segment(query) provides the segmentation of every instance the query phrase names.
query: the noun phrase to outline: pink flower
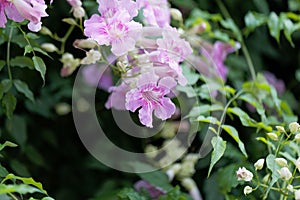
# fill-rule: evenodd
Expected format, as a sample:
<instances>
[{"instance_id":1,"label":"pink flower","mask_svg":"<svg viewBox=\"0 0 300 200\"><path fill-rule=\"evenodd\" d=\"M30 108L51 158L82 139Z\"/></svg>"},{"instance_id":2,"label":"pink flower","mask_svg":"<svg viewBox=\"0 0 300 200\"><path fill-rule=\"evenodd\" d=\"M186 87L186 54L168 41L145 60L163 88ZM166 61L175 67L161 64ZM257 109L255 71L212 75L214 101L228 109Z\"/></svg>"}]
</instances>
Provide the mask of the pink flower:
<instances>
[{"instance_id":1,"label":"pink flower","mask_svg":"<svg viewBox=\"0 0 300 200\"><path fill-rule=\"evenodd\" d=\"M32 31L39 31L41 28L41 17L45 17L49 15L45 12L45 11L47 7L45 4L44 0L9 0L11 1L5 0L0 0L0 27L5 27L5 25L7 21L6 16L10 19L14 21L19 22L23 21L25 19L29 20L28 28Z\"/></svg>"},{"instance_id":2,"label":"pink flower","mask_svg":"<svg viewBox=\"0 0 300 200\"><path fill-rule=\"evenodd\" d=\"M138 14L138 10L136 2L135 2L131 0L119 0L121 1L115 0L98 0L99 7L98 10L103 18L110 18L114 16L118 11L122 9L127 11L128 12L130 16L130 20Z\"/></svg>"},{"instance_id":3,"label":"pink flower","mask_svg":"<svg viewBox=\"0 0 300 200\"><path fill-rule=\"evenodd\" d=\"M236 173L238 180L248 181L248 182L252 180L253 176L252 172L251 172L244 167L240 168L236 171Z\"/></svg>"},{"instance_id":4,"label":"pink flower","mask_svg":"<svg viewBox=\"0 0 300 200\"><path fill-rule=\"evenodd\" d=\"M129 51L134 50L136 42L140 35L142 29L142 25L136 22L130 20L130 16L127 11L123 10L119 10L121 11L116 12L114 16L107 20L100 16L95 14L88 20L84 22L85 29L84 31L85 35L93 39L99 43L99 45L110 45L112 46L111 50L116 56L120 56L125 54Z\"/></svg>"},{"instance_id":5,"label":"pink flower","mask_svg":"<svg viewBox=\"0 0 300 200\"><path fill-rule=\"evenodd\" d=\"M113 86L109 88L109 92L111 92L111 93L105 105L105 106L107 109L114 108L118 110L126 110L125 103L126 103L125 98L126 94L131 88L124 82L123 82L118 86Z\"/></svg>"},{"instance_id":6,"label":"pink flower","mask_svg":"<svg viewBox=\"0 0 300 200\"><path fill-rule=\"evenodd\" d=\"M264 70L263 74L269 84L271 84L276 90L278 94L283 94L285 91L285 84L282 79L277 79L277 77L273 74L271 72L265 71Z\"/></svg>"},{"instance_id":7,"label":"pink flower","mask_svg":"<svg viewBox=\"0 0 300 200\"><path fill-rule=\"evenodd\" d=\"M143 8L143 14L145 18L146 23L153 26L164 27L169 25L170 23L170 13L167 0L137 0L137 3L139 8Z\"/></svg>"},{"instance_id":8,"label":"pink flower","mask_svg":"<svg viewBox=\"0 0 300 200\"><path fill-rule=\"evenodd\" d=\"M224 80L226 80L228 71L228 69L224 64L224 62L228 54L233 52L236 50L232 45L225 43L217 41L213 46L209 44L204 44L203 49L202 47L201 52L203 55L207 60L207 64L210 65L214 66L218 76L222 78Z\"/></svg>"},{"instance_id":9,"label":"pink flower","mask_svg":"<svg viewBox=\"0 0 300 200\"><path fill-rule=\"evenodd\" d=\"M152 118L153 110L155 116L163 120L170 118L175 112L176 108L170 99L165 97L165 95L169 94L171 89L176 86L176 81L170 77L166 77L159 79L159 77L153 73L149 72L149 73L142 74L139 78L137 82L137 87L129 91L126 95L126 103L125 105L127 109L133 112L140 108L139 112L139 116L140 122L144 125L148 127L153 127L152 122Z\"/></svg>"},{"instance_id":10,"label":"pink flower","mask_svg":"<svg viewBox=\"0 0 300 200\"><path fill-rule=\"evenodd\" d=\"M153 59L154 63L163 63L157 65L156 69L156 73L162 77L168 75L176 78L181 85L185 85L187 81L186 80L182 73L182 70L178 63L182 62L188 55L192 54L192 49L189 43L183 39L181 39L179 34L175 28L166 28L162 33L163 38L157 39L158 51L158 55L156 52L152 53L154 55Z\"/></svg>"}]
</instances>

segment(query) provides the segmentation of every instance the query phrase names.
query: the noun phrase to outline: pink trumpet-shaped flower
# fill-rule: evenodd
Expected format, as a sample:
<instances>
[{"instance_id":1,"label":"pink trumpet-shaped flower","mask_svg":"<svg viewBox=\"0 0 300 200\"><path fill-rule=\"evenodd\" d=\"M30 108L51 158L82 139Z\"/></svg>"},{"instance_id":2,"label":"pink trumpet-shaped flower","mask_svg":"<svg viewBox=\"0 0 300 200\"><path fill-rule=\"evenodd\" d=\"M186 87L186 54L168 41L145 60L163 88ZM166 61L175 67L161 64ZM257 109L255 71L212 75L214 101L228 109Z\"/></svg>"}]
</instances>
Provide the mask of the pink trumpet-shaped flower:
<instances>
[{"instance_id":1,"label":"pink trumpet-shaped flower","mask_svg":"<svg viewBox=\"0 0 300 200\"><path fill-rule=\"evenodd\" d=\"M152 122L152 117L153 111L155 116L163 120L170 118L175 112L176 108L175 106L169 98L165 97L165 95L169 94L170 90L176 86L176 81L170 77L166 77L159 79L159 77L153 73L146 73L141 75L137 82L137 88L130 90L126 95L126 103L125 105L127 109L133 112L140 108L139 112L139 116L140 122L144 125L148 127L153 127Z\"/></svg>"},{"instance_id":2,"label":"pink trumpet-shaped flower","mask_svg":"<svg viewBox=\"0 0 300 200\"><path fill-rule=\"evenodd\" d=\"M41 17L45 17L49 15L45 11L47 7L45 4L44 0L0 0L0 27L5 27L7 20L6 16L10 19L14 21L19 22L23 21L25 19L29 20L28 28L32 31L38 32L41 28Z\"/></svg>"},{"instance_id":3,"label":"pink trumpet-shaped flower","mask_svg":"<svg viewBox=\"0 0 300 200\"><path fill-rule=\"evenodd\" d=\"M85 35L95 40L101 45L110 45L112 46L111 50L116 56L120 56L125 54L129 51L134 50L135 44L141 33L142 25L136 22L130 20L130 16L126 10L119 10L112 18L106 19L96 14L95 14L88 20L86 20L84 24L85 28Z\"/></svg>"}]
</instances>

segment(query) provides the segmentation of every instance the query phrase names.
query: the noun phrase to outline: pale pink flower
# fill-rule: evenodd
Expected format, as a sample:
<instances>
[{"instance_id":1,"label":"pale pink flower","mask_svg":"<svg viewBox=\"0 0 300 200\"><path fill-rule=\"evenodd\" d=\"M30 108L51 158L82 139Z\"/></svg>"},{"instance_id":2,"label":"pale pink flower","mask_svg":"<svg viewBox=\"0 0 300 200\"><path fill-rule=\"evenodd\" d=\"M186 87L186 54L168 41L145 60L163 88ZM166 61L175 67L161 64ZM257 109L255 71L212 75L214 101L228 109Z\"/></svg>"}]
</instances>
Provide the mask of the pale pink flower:
<instances>
[{"instance_id":1,"label":"pale pink flower","mask_svg":"<svg viewBox=\"0 0 300 200\"><path fill-rule=\"evenodd\" d=\"M98 10L103 18L110 18L114 16L119 10L125 10L129 13L130 17L130 20L138 14L138 8L136 2L135 2L131 0L119 0L121 1L115 0L98 0L99 7Z\"/></svg>"},{"instance_id":2,"label":"pale pink flower","mask_svg":"<svg viewBox=\"0 0 300 200\"><path fill-rule=\"evenodd\" d=\"M85 13L85 10L83 9L81 0L67 0L68 3L72 6L72 10L70 11L72 11L75 18L80 18L84 17Z\"/></svg>"},{"instance_id":3,"label":"pale pink flower","mask_svg":"<svg viewBox=\"0 0 300 200\"><path fill-rule=\"evenodd\" d=\"M253 177L253 176L252 172L251 172L244 167L240 168L236 171L236 174L238 178L238 180L249 181L251 181Z\"/></svg>"},{"instance_id":4,"label":"pale pink flower","mask_svg":"<svg viewBox=\"0 0 300 200\"><path fill-rule=\"evenodd\" d=\"M45 17L49 15L45 11L47 7L47 6L44 1L45 0L11 0L12 5L10 4L8 11L6 8L6 13L8 17L9 18L15 21L20 22L21 20L20 16L30 21L28 25L28 28L32 31L38 32L41 28L41 17ZM14 8L11 7L13 4ZM8 0L4 0L4 2L7 1Z\"/></svg>"},{"instance_id":5,"label":"pale pink flower","mask_svg":"<svg viewBox=\"0 0 300 200\"><path fill-rule=\"evenodd\" d=\"M170 90L176 86L176 81L170 77L166 77L159 79L159 77L153 73L149 72L149 73L142 74L139 78L137 82L137 87L129 91L126 95L126 109L131 110L129 111L135 112L139 108L140 108L139 112L139 116L140 122L144 125L148 127L153 127L152 122L152 118L153 110L155 116L163 120L170 118L175 112L176 108L175 106L169 98L165 97L165 95L169 94Z\"/></svg>"},{"instance_id":6,"label":"pale pink flower","mask_svg":"<svg viewBox=\"0 0 300 200\"><path fill-rule=\"evenodd\" d=\"M125 96L126 98L126 93L131 89L127 83L123 82L119 85L118 86L114 86L110 87L108 91L111 92L111 93L105 105L105 106L107 109L114 108L118 110L126 110L125 103L126 103Z\"/></svg>"},{"instance_id":7,"label":"pale pink flower","mask_svg":"<svg viewBox=\"0 0 300 200\"><path fill-rule=\"evenodd\" d=\"M155 56L153 61L159 63L163 63L163 65L158 65L159 68L156 69L158 74L164 72L166 73L161 76L167 75L171 76L177 79L179 83L180 84L184 86L187 82L182 73L182 70L178 63L182 62L188 55L192 54L192 49L189 43L183 39L182 38L181 39L179 34L175 28L170 28L170 27L165 29L162 33L162 38L158 39L157 40L158 50L158 55ZM169 69L164 69L167 68Z\"/></svg>"},{"instance_id":8,"label":"pale pink flower","mask_svg":"<svg viewBox=\"0 0 300 200\"><path fill-rule=\"evenodd\" d=\"M168 1L166 0L137 0L138 7L143 9L143 16L144 14L146 24L154 26L162 27L162 28L169 25L170 23L170 11L168 5Z\"/></svg>"},{"instance_id":9,"label":"pale pink flower","mask_svg":"<svg viewBox=\"0 0 300 200\"><path fill-rule=\"evenodd\" d=\"M142 30L142 25L139 23L130 20L130 16L127 11L123 10L119 10L121 11L116 12L114 16L108 20L106 20L102 17L96 14L92 15L92 17L84 22L85 29L84 31L85 35L97 41L99 45L110 45L112 46L111 50L116 56L120 56L125 54L129 51L134 50L136 42L140 35Z\"/></svg>"},{"instance_id":10,"label":"pale pink flower","mask_svg":"<svg viewBox=\"0 0 300 200\"><path fill-rule=\"evenodd\" d=\"M202 55L206 58L207 64L206 68L207 67L211 67L208 65L215 67L216 73L216 74L224 80L226 80L227 76L228 70L227 66L224 65L224 62L228 54L233 52L237 49L233 46L229 44L217 41L213 46L207 43L204 44L200 51L201 51Z\"/></svg>"}]
</instances>

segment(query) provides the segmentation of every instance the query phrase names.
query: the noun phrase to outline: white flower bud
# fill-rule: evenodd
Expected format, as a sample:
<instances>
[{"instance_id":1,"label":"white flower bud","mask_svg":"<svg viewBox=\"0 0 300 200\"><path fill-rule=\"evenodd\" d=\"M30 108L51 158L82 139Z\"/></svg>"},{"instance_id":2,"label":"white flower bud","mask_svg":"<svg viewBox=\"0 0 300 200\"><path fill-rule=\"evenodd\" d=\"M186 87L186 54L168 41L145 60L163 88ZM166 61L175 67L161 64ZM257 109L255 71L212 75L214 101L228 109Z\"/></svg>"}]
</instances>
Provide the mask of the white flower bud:
<instances>
[{"instance_id":1,"label":"white flower bud","mask_svg":"<svg viewBox=\"0 0 300 200\"><path fill-rule=\"evenodd\" d=\"M280 166L282 167L287 166L287 160L283 158L275 158L275 162Z\"/></svg>"},{"instance_id":2,"label":"white flower bud","mask_svg":"<svg viewBox=\"0 0 300 200\"><path fill-rule=\"evenodd\" d=\"M268 184L268 182L270 179L270 174L268 174L264 176L262 180L262 183L267 184Z\"/></svg>"},{"instance_id":3,"label":"white flower bud","mask_svg":"<svg viewBox=\"0 0 300 200\"><path fill-rule=\"evenodd\" d=\"M183 186L183 187L189 191L195 187L196 187L196 185L193 179L189 178L184 178L181 182L181 183Z\"/></svg>"},{"instance_id":4,"label":"white flower bud","mask_svg":"<svg viewBox=\"0 0 300 200\"><path fill-rule=\"evenodd\" d=\"M300 157L295 161L295 165L299 171L300 173Z\"/></svg>"},{"instance_id":5,"label":"white flower bud","mask_svg":"<svg viewBox=\"0 0 300 200\"><path fill-rule=\"evenodd\" d=\"M55 110L58 115L65 115L69 113L70 111L71 113L71 106L67 103L57 103L59 104L55 105Z\"/></svg>"},{"instance_id":6,"label":"white flower bud","mask_svg":"<svg viewBox=\"0 0 300 200\"><path fill-rule=\"evenodd\" d=\"M182 14L178 9L172 8L170 9L170 13L173 19L181 22L182 20L183 22Z\"/></svg>"},{"instance_id":7,"label":"white flower bud","mask_svg":"<svg viewBox=\"0 0 300 200\"><path fill-rule=\"evenodd\" d=\"M147 156L151 158L153 158L157 155L158 151L157 147L150 144L151 145L147 145L145 148L145 150L146 156Z\"/></svg>"},{"instance_id":8,"label":"white flower bud","mask_svg":"<svg viewBox=\"0 0 300 200\"><path fill-rule=\"evenodd\" d=\"M255 170L261 170L262 169L264 165L265 159L260 159L254 164Z\"/></svg>"},{"instance_id":9,"label":"white flower bud","mask_svg":"<svg viewBox=\"0 0 300 200\"><path fill-rule=\"evenodd\" d=\"M246 186L243 191L245 195L246 195L250 194L253 190L253 188L249 186Z\"/></svg>"},{"instance_id":10,"label":"white flower bud","mask_svg":"<svg viewBox=\"0 0 300 200\"><path fill-rule=\"evenodd\" d=\"M249 181L251 181L253 177L253 176L252 172L251 172L244 167L240 168L236 171L236 174L238 178L238 180Z\"/></svg>"},{"instance_id":11,"label":"white flower bud","mask_svg":"<svg viewBox=\"0 0 300 200\"><path fill-rule=\"evenodd\" d=\"M294 192L294 190L293 186L289 184L287 187L287 190L291 192Z\"/></svg>"},{"instance_id":12,"label":"white flower bud","mask_svg":"<svg viewBox=\"0 0 300 200\"><path fill-rule=\"evenodd\" d=\"M294 133L299 130L300 125L296 122L293 122L289 124L289 128L291 133Z\"/></svg>"},{"instance_id":13,"label":"white flower bud","mask_svg":"<svg viewBox=\"0 0 300 200\"><path fill-rule=\"evenodd\" d=\"M292 175L288 168L286 167L284 167L279 170L278 171L280 175L280 177L284 180L289 180L292 176Z\"/></svg>"},{"instance_id":14,"label":"white flower bud","mask_svg":"<svg viewBox=\"0 0 300 200\"><path fill-rule=\"evenodd\" d=\"M276 129L281 132L286 132L284 127L282 126L276 126Z\"/></svg>"},{"instance_id":15,"label":"white flower bud","mask_svg":"<svg viewBox=\"0 0 300 200\"><path fill-rule=\"evenodd\" d=\"M80 18L84 17L85 13L85 10L80 6L76 7L75 7L73 11L73 14L75 18Z\"/></svg>"},{"instance_id":16,"label":"white flower bud","mask_svg":"<svg viewBox=\"0 0 300 200\"><path fill-rule=\"evenodd\" d=\"M300 134L296 134L295 136L295 140L296 142L300 142Z\"/></svg>"},{"instance_id":17,"label":"white flower bud","mask_svg":"<svg viewBox=\"0 0 300 200\"><path fill-rule=\"evenodd\" d=\"M271 139L277 141L278 139L278 137L276 133L270 132L271 133L267 133L267 136Z\"/></svg>"},{"instance_id":18,"label":"white flower bud","mask_svg":"<svg viewBox=\"0 0 300 200\"><path fill-rule=\"evenodd\" d=\"M51 36L52 34L52 33L47 27L43 26L42 26L41 30L39 32L44 35L48 35Z\"/></svg>"},{"instance_id":19,"label":"white flower bud","mask_svg":"<svg viewBox=\"0 0 300 200\"><path fill-rule=\"evenodd\" d=\"M89 39L76 39L73 44L74 47L79 48L83 48L92 49L96 47L97 46L97 42L95 40Z\"/></svg>"},{"instance_id":20,"label":"white flower bud","mask_svg":"<svg viewBox=\"0 0 300 200\"><path fill-rule=\"evenodd\" d=\"M73 73L76 68L80 65L80 59L74 59L73 55L69 53L64 53L66 54L63 54L61 59L60 60L63 64L63 68L61 70L61 76L63 76L64 77L69 75Z\"/></svg>"},{"instance_id":21,"label":"white flower bud","mask_svg":"<svg viewBox=\"0 0 300 200\"><path fill-rule=\"evenodd\" d=\"M86 57L81 60L81 64L95 64L99 59L100 61L101 55L101 53L99 51L91 49L89 52L86 52Z\"/></svg>"},{"instance_id":22,"label":"white flower bud","mask_svg":"<svg viewBox=\"0 0 300 200\"><path fill-rule=\"evenodd\" d=\"M186 162L193 162L191 163L196 164L199 159L199 155L197 154L190 153L186 155L183 160L184 162L188 161Z\"/></svg>"},{"instance_id":23,"label":"white flower bud","mask_svg":"<svg viewBox=\"0 0 300 200\"><path fill-rule=\"evenodd\" d=\"M298 189L299 190L295 190L294 194L295 196L295 200L300 200L300 190Z\"/></svg>"},{"instance_id":24,"label":"white flower bud","mask_svg":"<svg viewBox=\"0 0 300 200\"><path fill-rule=\"evenodd\" d=\"M169 180L170 181L172 181L175 175L179 172L181 168L181 164L177 163L173 165L166 171L167 176L168 174Z\"/></svg>"},{"instance_id":25,"label":"white flower bud","mask_svg":"<svg viewBox=\"0 0 300 200\"><path fill-rule=\"evenodd\" d=\"M46 51L49 52L54 52L58 51L58 49L54 44L50 43L43 43L42 45L41 43L41 48Z\"/></svg>"}]
</instances>

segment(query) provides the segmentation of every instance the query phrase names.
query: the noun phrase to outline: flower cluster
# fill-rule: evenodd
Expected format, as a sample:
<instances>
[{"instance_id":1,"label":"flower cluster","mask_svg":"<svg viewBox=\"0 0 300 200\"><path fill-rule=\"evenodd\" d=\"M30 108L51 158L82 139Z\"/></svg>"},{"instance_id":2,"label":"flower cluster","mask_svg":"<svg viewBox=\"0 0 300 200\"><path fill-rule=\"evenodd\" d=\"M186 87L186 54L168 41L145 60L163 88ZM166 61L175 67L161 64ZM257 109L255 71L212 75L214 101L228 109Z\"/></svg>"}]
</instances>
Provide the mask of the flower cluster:
<instances>
[{"instance_id":1,"label":"flower cluster","mask_svg":"<svg viewBox=\"0 0 300 200\"><path fill-rule=\"evenodd\" d=\"M284 196L291 196L290 192L293 194L295 199L300 199L300 187L297 178L298 173L300 173L300 158L297 152L294 155L293 151L298 151L298 149L293 148L293 146L297 148L299 145L299 136L300 126L297 122L293 122L289 124L289 131L286 131L284 127L280 126L276 126L277 131L275 131L266 134L270 140L267 144L271 146L275 154L270 153L266 158L261 158L257 160L254 164L255 171L256 175L256 179L259 178L258 171L263 169L264 167L265 160L267 160L267 167L272 173L268 172L261 180L255 180L252 172L248 170L244 167L240 168L236 171L237 179L240 181L250 182L257 187L253 188L248 185L244 187L244 194L247 195L251 193L257 189L257 188L261 187L266 189L269 184L272 188L275 179L278 184L276 184L280 187L273 190L281 192ZM276 151L275 144L279 145L278 146ZM280 154L285 157L279 157ZM285 152L283 154L283 148ZM269 195L267 193L263 195Z\"/></svg>"},{"instance_id":2,"label":"flower cluster","mask_svg":"<svg viewBox=\"0 0 300 200\"><path fill-rule=\"evenodd\" d=\"M44 1L45 0L0 0L0 27L5 27L6 21L7 23L7 18L8 18L16 22L21 22L25 19L29 20L28 28L32 31L36 32L40 30L42 22L41 23L41 18L44 17L48 16L48 15L45 10L46 10L47 6Z\"/></svg>"},{"instance_id":3,"label":"flower cluster","mask_svg":"<svg viewBox=\"0 0 300 200\"><path fill-rule=\"evenodd\" d=\"M119 85L110 87L109 91L111 94L106 104L106 108L113 108L121 110L129 110L133 112L138 110L140 122L147 127L153 127L152 123L153 121L152 117L153 113L159 119L165 120L171 117L175 112L176 108L175 104L171 101L169 96L177 84L184 85L188 82L183 75L180 63L193 52L188 42L181 38L180 34L177 29L170 26L170 13L165 0L162 7L161 2L151 1L146 1L116 0L112 1L104 0L98 0L100 15L95 14L89 19L84 22L85 29L84 30L85 35L94 40L100 45L111 46L111 51L116 57L116 62L117 67L121 73L121 81ZM132 20L138 14L138 9L142 9L147 22L145 27L140 23ZM101 56L90 51L87 57L98 59ZM160 13L163 17L159 17L156 13Z\"/></svg>"}]
</instances>

